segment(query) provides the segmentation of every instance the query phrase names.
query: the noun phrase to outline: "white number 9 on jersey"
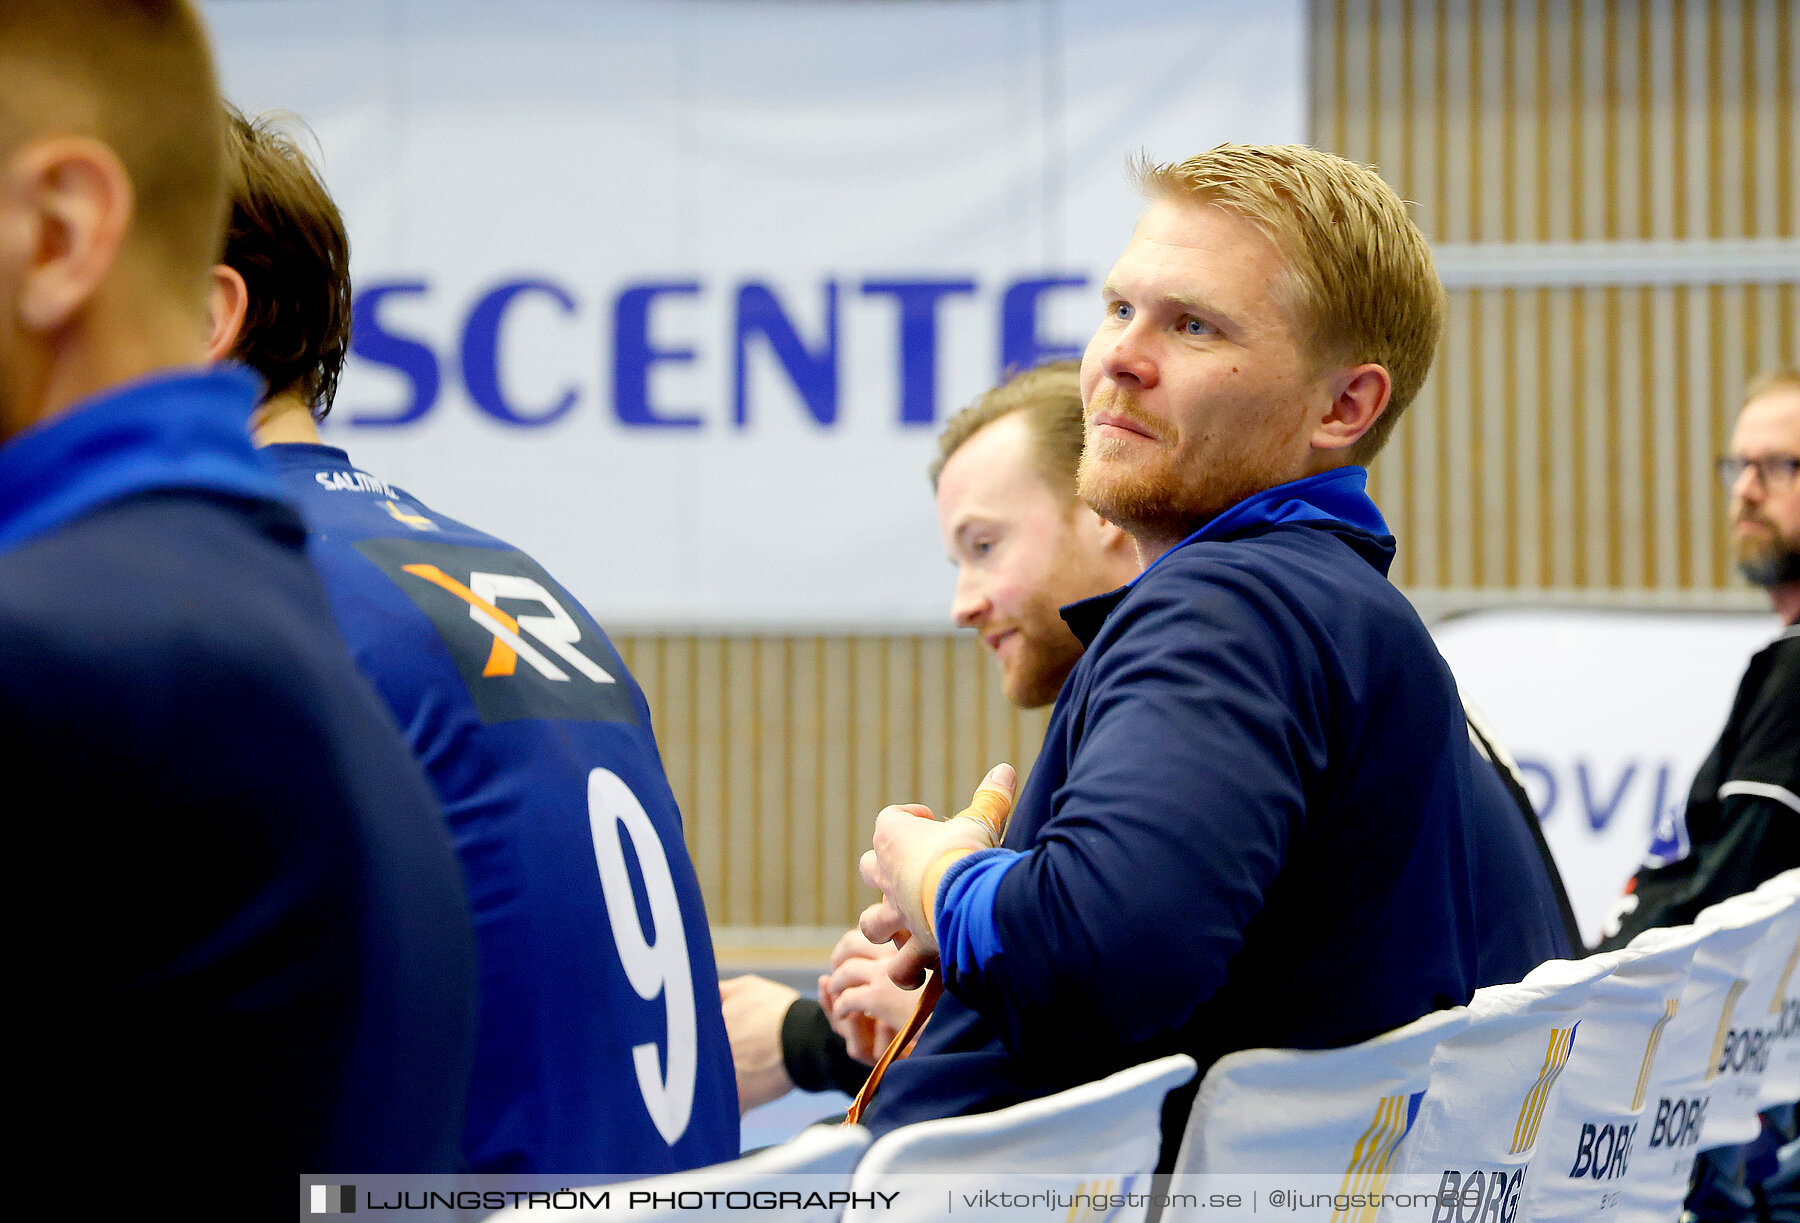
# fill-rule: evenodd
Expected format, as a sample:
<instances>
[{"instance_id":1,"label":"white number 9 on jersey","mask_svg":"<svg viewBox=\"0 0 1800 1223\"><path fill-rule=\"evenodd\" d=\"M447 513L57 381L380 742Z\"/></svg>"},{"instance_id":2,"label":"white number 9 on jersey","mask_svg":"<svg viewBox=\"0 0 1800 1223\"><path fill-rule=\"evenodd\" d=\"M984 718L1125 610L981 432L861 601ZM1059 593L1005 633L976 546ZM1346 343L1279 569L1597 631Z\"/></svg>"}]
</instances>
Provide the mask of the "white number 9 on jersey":
<instances>
[{"instance_id":1,"label":"white number 9 on jersey","mask_svg":"<svg viewBox=\"0 0 1800 1223\"><path fill-rule=\"evenodd\" d=\"M697 1069L697 1026L691 969L677 894L663 846L643 806L622 779L607 769L595 768L588 778L588 804L594 849L615 945L631 986L645 1002L663 996L666 1015L667 1057L666 1075L659 1070L657 1046L652 1042L636 1045L632 1051L640 1089L648 1112L664 1141L673 1146L685 1132L691 1116ZM629 835L642 872L657 940L649 942L639 919L624 856L622 838Z\"/></svg>"}]
</instances>

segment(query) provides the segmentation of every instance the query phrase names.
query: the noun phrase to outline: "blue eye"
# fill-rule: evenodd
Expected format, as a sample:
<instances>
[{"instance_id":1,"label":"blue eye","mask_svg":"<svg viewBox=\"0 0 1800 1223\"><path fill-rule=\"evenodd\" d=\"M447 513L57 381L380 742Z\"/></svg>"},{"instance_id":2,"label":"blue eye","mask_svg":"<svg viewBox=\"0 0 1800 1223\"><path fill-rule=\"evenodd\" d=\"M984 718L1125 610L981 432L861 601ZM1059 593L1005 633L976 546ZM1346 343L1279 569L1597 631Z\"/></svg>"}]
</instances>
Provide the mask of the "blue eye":
<instances>
[{"instance_id":1,"label":"blue eye","mask_svg":"<svg viewBox=\"0 0 1800 1223\"><path fill-rule=\"evenodd\" d=\"M1108 308L1109 317L1121 321L1129 321L1133 316L1133 309L1129 303L1121 301L1117 301L1110 304Z\"/></svg>"},{"instance_id":2,"label":"blue eye","mask_svg":"<svg viewBox=\"0 0 1800 1223\"><path fill-rule=\"evenodd\" d=\"M1199 319L1189 316L1182 321L1182 329L1187 336L1201 336L1211 333L1213 329L1211 325Z\"/></svg>"}]
</instances>

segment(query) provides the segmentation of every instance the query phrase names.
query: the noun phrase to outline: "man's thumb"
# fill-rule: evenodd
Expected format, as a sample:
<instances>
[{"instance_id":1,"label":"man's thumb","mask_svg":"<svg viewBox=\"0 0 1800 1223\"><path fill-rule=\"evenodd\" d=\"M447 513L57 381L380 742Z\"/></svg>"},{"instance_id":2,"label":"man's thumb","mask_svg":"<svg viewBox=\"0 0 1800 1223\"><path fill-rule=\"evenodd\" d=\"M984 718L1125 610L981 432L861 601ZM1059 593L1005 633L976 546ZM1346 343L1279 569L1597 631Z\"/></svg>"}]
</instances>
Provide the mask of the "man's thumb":
<instances>
[{"instance_id":1,"label":"man's thumb","mask_svg":"<svg viewBox=\"0 0 1800 1223\"><path fill-rule=\"evenodd\" d=\"M994 843L998 844L1003 837L1011 811L1017 783L1016 772L1010 764L1002 763L991 769L975 793L969 807L959 814L983 822L990 829Z\"/></svg>"}]
</instances>

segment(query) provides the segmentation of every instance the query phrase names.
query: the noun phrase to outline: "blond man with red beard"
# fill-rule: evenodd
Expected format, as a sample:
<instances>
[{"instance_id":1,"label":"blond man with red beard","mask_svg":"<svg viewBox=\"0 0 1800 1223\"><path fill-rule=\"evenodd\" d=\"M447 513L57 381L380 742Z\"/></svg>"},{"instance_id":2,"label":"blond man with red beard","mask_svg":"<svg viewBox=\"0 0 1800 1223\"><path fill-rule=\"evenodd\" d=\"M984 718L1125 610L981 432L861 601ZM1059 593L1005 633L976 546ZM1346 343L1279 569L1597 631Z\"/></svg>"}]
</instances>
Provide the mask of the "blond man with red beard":
<instances>
[{"instance_id":1,"label":"blond man with red beard","mask_svg":"<svg viewBox=\"0 0 1800 1223\"><path fill-rule=\"evenodd\" d=\"M1749 890L1783 870L1800 866L1800 552L1800 373L1788 368L1754 382L1718 471L1730 497L1738 567L1749 581L1767 590L1784 627L1777 639L1753 657L1740 685L1723 733L1697 775L1684 811L1665 818L1658 828L1644 865L1610 915L1602 950L1623 946L1643 929L1688 923L1708 905Z\"/></svg>"}]
</instances>

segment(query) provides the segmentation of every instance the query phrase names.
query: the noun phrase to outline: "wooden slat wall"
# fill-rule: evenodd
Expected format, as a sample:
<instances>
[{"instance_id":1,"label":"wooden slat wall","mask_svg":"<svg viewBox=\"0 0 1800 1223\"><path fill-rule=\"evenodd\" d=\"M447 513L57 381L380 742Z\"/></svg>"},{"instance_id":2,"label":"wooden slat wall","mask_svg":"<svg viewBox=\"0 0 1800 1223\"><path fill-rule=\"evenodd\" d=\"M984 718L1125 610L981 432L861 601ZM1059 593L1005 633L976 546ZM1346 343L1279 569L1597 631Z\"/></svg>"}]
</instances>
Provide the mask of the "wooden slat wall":
<instances>
[{"instance_id":1,"label":"wooden slat wall","mask_svg":"<svg viewBox=\"0 0 1800 1223\"><path fill-rule=\"evenodd\" d=\"M990 765L1008 760L1024 773L1034 761L1049 711L1018 712L1004 700L992 662L972 635L842 636L641 635L618 636L614 641L650 703L666 768L686 821L687 840L715 926L843 930L875 896L856 875L856 857L867 847L874 816L887 803L922 802L942 815L959 810Z\"/></svg>"},{"instance_id":2,"label":"wooden slat wall","mask_svg":"<svg viewBox=\"0 0 1800 1223\"><path fill-rule=\"evenodd\" d=\"M1791 0L1317 0L1313 26L1314 142L1375 166L1417 207L1417 220L1436 244L1794 239L1797 225L1795 87L1797 9ZM1435 373L1373 472L1373 488L1403 543L1395 578L1413 591L1712 592L1731 587L1722 499L1710 474L1751 373L1796 361L1798 274L1776 284L1467 289L1452 291L1449 331Z\"/></svg>"},{"instance_id":3,"label":"wooden slat wall","mask_svg":"<svg viewBox=\"0 0 1800 1223\"><path fill-rule=\"evenodd\" d=\"M1315 0L1311 28L1314 143L1374 164L1411 201L1434 243L1467 244L1796 237L1796 1L1774 0ZM1403 543L1395 577L1425 605L1452 593L1502 601L1543 594L1706 602L1733 588L1720 497L1710 474L1751 373L1796 360L1796 284L1456 289L1439 366L1374 472L1374 489ZM886 802L915 801L953 811L992 762L1031 764L1046 718L1007 707L988 659L968 636L743 636L642 634L617 641L647 695L716 927L843 929L871 897L854 873L875 812Z\"/></svg>"}]
</instances>

